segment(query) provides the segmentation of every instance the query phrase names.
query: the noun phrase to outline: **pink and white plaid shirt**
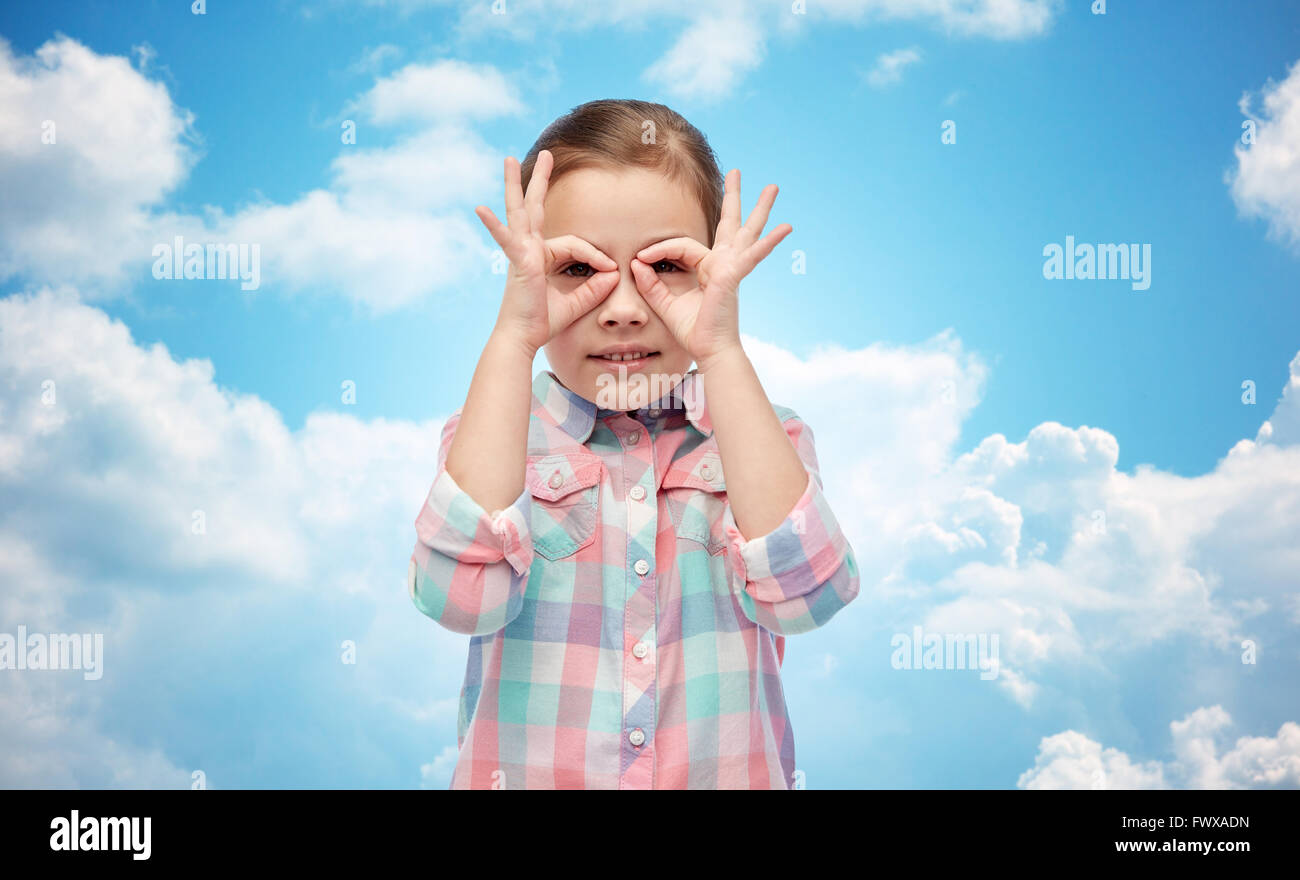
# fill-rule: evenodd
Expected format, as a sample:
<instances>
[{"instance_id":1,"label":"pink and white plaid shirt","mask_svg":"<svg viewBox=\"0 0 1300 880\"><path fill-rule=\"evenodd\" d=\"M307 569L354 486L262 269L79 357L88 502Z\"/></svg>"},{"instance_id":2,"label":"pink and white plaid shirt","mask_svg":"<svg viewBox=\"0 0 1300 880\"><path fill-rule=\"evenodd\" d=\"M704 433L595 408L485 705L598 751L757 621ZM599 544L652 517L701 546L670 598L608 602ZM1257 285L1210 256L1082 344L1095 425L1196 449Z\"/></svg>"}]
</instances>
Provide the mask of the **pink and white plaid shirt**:
<instances>
[{"instance_id":1,"label":"pink and white plaid shirt","mask_svg":"<svg viewBox=\"0 0 1300 880\"><path fill-rule=\"evenodd\" d=\"M698 371L692 370L671 393L632 413L602 409L564 387L549 370L534 379L524 490L509 508L490 515L456 484L444 467L461 411L454 412L443 427L436 478L415 522L418 539L409 564L408 589L415 606L449 630L471 635L458 721L458 756L450 788L792 788L795 768L794 741L780 678L785 636L820 627L857 595L860 583L855 558L824 497L811 430L788 408L774 406L809 473L808 486L783 523L765 535L746 540L736 528Z\"/></svg>"}]
</instances>

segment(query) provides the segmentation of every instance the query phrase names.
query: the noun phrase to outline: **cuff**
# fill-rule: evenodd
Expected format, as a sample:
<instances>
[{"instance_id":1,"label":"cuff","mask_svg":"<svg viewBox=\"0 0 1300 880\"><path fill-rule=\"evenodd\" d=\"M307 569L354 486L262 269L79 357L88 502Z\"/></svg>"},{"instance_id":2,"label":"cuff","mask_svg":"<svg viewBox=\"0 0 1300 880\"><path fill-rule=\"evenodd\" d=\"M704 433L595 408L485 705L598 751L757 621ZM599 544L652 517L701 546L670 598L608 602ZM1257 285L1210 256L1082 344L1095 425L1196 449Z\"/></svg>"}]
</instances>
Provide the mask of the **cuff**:
<instances>
[{"instance_id":1,"label":"cuff","mask_svg":"<svg viewBox=\"0 0 1300 880\"><path fill-rule=\"evenodd\" d=\"M840 566L848 550L847 542L823 495L818 481L810 471L808 485L785 520L768 534L747 540L737 528L730 504L724 509L723 524L727 539L727 557L732 570L736 590L743 589L755 600L774 603L810 593L826 582Z\"/></svg>"},{"instance_id":2,"label":"cuff","mask_svg":"<svg viewBox=\"0 0 1300 880\"><path fill-rule=\"evenodd\" d=\"M416 522L417 533L421 541L432 549L463 563L488 564L506 559L517 574L522 575L530 568L533 555L530 530L531 495L526 486L516 500L503 510L486 511L456 483L444 466L437 476Z\"/></svg>"}]
</instances>

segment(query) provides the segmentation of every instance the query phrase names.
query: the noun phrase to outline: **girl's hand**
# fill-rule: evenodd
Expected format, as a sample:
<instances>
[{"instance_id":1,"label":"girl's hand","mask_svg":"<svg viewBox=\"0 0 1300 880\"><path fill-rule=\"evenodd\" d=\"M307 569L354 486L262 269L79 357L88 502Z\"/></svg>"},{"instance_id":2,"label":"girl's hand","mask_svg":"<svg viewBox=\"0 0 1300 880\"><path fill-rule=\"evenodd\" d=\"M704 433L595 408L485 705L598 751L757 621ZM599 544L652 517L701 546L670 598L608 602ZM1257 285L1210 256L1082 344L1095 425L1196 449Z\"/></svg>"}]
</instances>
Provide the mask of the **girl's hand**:
<instances>
[{"instance_id":1,"label":"girl's hand","mask_svg":"<svg viewBox=\"0 0 1300 880\"><path fill-rule=\"evenodd\" d=\"M702 371L710 358L740 347L738 320L738 285L793 228L783 223L759 240L779 188L768 184L744 226L740 222L740 171L734 168L726 178L724 203L712 250L690 236L671 239L646 247L635 256L630 265L639 290L676 339L691 354ZM684 290L667 285L653 267L659 262L679 263L683 272L695 271L695 285ZM673 269L665 270L670 279Z\"/></svg>"},{"instance_id":2,"label":"girl's hand","mask_svg":"<svg viewBox=\"0 0 1300 880\"><path fill-rule=\"evenodd\" d=\"M522 192L520 163L511 156L505 159L505 194L508 225L502 225L490 209L480 204L474 211L511 261L496 330L513 336L534 352L601 301L614 289L620 276L615 262L585 240L571 235L542 239L543 204L554 159L549 150L539 152L526 197ZM569 262L587 264L595 274L569 277L554 271Z\"/></svg>"}]
</instances>

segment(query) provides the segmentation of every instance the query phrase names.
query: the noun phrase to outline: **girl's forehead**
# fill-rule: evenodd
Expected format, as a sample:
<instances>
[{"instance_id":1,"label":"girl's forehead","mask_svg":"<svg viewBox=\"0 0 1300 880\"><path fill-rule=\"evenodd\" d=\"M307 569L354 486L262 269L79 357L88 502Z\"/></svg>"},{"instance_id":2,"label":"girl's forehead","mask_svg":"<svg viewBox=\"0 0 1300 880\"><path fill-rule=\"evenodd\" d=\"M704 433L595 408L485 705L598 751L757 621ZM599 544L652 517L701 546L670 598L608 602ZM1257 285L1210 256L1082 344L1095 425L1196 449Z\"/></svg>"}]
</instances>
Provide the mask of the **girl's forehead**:
<instances>
[{"instance_id":1,"label":"girl's forehead","mask_svg":"<svg viewBox=\"0 0 1300 880\"><path fill-rule=\"evenodd\" d=\"M707 230L703 209L694 193L681 182L648 169L615 170L588 168L570 172L548 187L545 203L544 225L546 235L573 234L590 240L599 230L603 237L615 232L656 231L661 227L698 237Z\"/></svg>"}]
</instances>

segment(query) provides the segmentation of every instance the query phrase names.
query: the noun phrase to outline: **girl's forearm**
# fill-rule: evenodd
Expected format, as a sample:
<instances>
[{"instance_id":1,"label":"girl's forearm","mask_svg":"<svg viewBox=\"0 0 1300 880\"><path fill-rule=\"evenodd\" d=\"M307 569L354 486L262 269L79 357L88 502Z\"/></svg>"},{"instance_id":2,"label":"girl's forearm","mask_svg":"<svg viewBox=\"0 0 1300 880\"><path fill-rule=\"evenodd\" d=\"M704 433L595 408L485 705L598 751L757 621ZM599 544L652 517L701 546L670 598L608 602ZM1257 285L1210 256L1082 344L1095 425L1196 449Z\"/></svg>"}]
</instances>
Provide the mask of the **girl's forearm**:
<instances>
[{"instance_id":1,"label":"girl's forearm","mask_svg":"<svg viewBox=\"0 0 1300 880\"><path fill-rule=\"evenodd\" d=\"M807 487L809 475L765 392L745 352L738 345L697 365L704 382L705 399L722 463L728 497L737 528L747 540L768 534L785 520Z\"/></svg>"},{"instance_id":2,"label":"girl's forearm","mask_svg":"<svg viewBox=\"0 0 1300 880\"><path fill-rule=\"evenodd\" d=\"M489 513L504 509L514 502L523 491L532 395L532 367L536 349L497 327L491 335L478 362L445 463L448 472L458 485Z\"/></svg>"}]
</instances>

